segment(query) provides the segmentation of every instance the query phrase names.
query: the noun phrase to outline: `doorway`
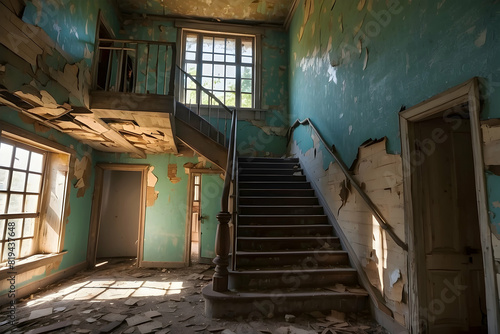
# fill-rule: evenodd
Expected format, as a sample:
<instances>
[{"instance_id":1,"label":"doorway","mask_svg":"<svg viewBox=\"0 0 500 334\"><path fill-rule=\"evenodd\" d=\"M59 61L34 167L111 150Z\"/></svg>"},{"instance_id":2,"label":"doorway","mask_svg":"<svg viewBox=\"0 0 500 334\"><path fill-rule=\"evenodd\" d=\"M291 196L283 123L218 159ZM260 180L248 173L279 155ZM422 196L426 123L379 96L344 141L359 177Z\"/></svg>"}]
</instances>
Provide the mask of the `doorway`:
<instances>
[{"instance_id":1,"label":"doorway","mask_svg":"<svg viewBox=\"0 0 500 334\"><path fill-rule=\"evenodd\" d=\"M473 79L416 106L400 113L405 196L405 218L408 223L407 236L409 248L408 261L410 323L413 333L483 333L488 329L495 328L496 300L496 284L491 279L494 274L485 193L484 173L479 122L479 98L477 80Z\"/></svg>"},{"instance_id":2,"label":"doorway","mask_svg":"<svg viewBox=\"0 0 500 334\"><path fill-rule=\"evenodd\" d=\"M131 257L137 259L136 264L140 267L142 262L143 252L144 228L146 201L147 173L150 165L102 164L97 164L89 236L87 258L90 268L95 266L97 258Z\"/></svg>"},{"instance_id":3,"label":"doorway","mask_svg":"<svg viewBox=\"0 0 500 334\"><path fill-rule=\"evenodd\" d=\"M215 256L215 239L218 222L217 215L220 211L220 196L222 192L223 182L220 176L222 171L217 169L199 168L189 168L188 209L186 219L186 242L185 261L186 265L199 264L211 264Z\"/></svg>"},{"instance_id":4,"label":"doorway","mask_svg":"<svg viewBox=\"0 0 500 334\"><path fill-rule=\"evenodd\" d=\"M104 170L103 180L100 219L96 258L111 258L120 257L137 258L137 252L140 215L140 200L141 172L135 171Z\"/></svg>"}]
</instances>

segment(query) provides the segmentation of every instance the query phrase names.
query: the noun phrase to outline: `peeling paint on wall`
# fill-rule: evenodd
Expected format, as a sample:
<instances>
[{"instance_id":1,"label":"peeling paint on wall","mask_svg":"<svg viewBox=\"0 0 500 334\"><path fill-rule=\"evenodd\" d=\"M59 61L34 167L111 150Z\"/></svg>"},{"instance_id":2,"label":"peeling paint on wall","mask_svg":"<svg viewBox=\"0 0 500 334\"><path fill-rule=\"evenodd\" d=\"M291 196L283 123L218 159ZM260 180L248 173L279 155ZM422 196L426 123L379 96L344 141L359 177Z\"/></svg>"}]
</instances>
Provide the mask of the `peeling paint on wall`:
<instances>
[{"instance_id":1,"label":"peeling paint on wall","mask_svg":"<svg viewBox=\"0 0 500 334\"><path fill-rule=\"evenodd\" d=\"M168 164L168 173L167 175L170 181L171 182L175 184L176 183L180 182L181 178L177 176L177 164Z\"/></svg>"},{"instance_id":2,"label":"peeling paint on wall","mask_svg":"<svg viewBox=\"0 0 500 334\"><path fill-rule=\"evenodd\" d=\"M384 296L387 306L393 311L395 320L404 325L408 314L408 306L402 302L405 298L404 292L407 287L406 258L404 251L398 247L379 225L367 208L357 192L353 190L349 192L348 187L345 183L345 175L324 149L320 141L304 127L299 127L294 132L294 139L289 148L291 154L301 159L302 167L309 172L309 181L316 184L350 243L371 284ZM405 230L404 219L404 204L402 182L402 161L400 155L391 155L386 152L387 139L376 141L370 141L358 149L358 157L351 169L354 177L381 212L395 232L399 237L404 239Z\"/></svg>"},{"instance_id":3,"label":"peeling paint on wall","mask_svg":"<svg viewBox=\"0 0 500 334\"><path fill-rule=\"evenodd\" d=\"M155 190L156 182L157 184L158 179L154 173L153 172L155 168L156 167L152 166L148 168L147 181L147 185L146 202L146 206L149 207L153 206L158 198L159 194L159 191Z\"/></svg>"},{"instance_id":4,"label":"peeling paint on wall","mask_svg":"<svg viewBox=\"0 0 500 334\"><path fill-rule=\"evenodd\" d=\"M77 197L83 197L86 191L90 186L90 178L92 171L92 160L90 152L85 152L85 155L80 159L76 159L73 172L73 175L76 180L74 187L78 189Z\"/></svg>"}]
</instances>

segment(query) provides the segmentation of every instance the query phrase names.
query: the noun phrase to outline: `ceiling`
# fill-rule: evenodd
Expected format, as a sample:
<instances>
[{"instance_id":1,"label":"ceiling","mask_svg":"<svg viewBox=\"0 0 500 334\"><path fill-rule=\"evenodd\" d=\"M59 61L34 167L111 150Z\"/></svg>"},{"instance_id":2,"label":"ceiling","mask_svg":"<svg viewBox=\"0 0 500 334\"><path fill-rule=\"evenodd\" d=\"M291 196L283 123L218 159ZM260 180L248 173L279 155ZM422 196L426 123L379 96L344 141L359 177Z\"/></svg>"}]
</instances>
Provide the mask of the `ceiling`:
<instances>
[{"instance_id":1,"label":"ceiling","mask_svg":"<svg viewBox=\"0 0 500 334\"><path fill-rule=\"evenodd\" d=\"M138 14L155 15L171 17L179 17L216 20L219 21L234 21L246 23L263 23L280 25L284 24L294 2L293 0L118 0L118 5L121 11L125 14Z\"/></svg>"}]
</instances>

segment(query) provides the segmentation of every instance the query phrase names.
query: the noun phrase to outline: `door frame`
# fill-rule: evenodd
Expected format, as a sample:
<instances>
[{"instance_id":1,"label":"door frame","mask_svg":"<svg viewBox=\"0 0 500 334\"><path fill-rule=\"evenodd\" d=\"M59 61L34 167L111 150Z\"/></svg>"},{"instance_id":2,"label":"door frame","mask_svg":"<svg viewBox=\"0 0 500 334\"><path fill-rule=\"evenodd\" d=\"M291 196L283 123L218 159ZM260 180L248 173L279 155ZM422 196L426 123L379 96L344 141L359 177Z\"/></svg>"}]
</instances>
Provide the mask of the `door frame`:
<instances>
[{"instance_id":1,"label":"door frame","mask_svg":"<svg viewBox=\"0 0 500 334\"><path fill-rule=\"evenodd\" d=\"M147 182L147 176L150 166L151 165L137 164L97 164L95 168L95 180L94 193L92 203L91 216L88 241L87 256L88 267L93 268L96 264L96 256L97 252L100 223L103 184L104 178L104 171L124 171L141 172L141 176L139 220L137 252L137 267L141 267L143 260L144 229L145 223L146 204Z\"/></svg>"},{"instance_id":2,"label":"door frame","mask_svg":"<svg viewBox=\"0 0 500 334\"><path fill-rule=\"evenodd\" d=\"M467 103L470 117L471 135L478 216L485 280L485 288L488 328L489 333L497 333L500 328L499 317L498 293L496 282L496 277L487 202L487 191L484 170L482 143L482 136L479 117L480 111L480 99L478 78L473 78L465 82L412 107L399 113L402 152L405 217L407 223L406 238L408 245L408 287L410 320L409 325L412 333L421 333L420 314L419 287L424 287L423 282L418 283L418 275L424 251L422 243L417 242L418 235L417 231L418 225L414 218L413 211L413 203L419 199L413 197L413 175L411 163L411 154L410 145L415 139L413 128L414 123L423 120L457 106Z\"/></svg>"},{"instance_id":3,"label":"door frame","mask_svg":"<svg viewBox=\"0 0 500 334\"><path fill-rule=\"evenodd\" d=\"M193 198L193 185L194 179L193 174L200 174L202 179L203 174L220 174L224 172L220 169L202 168L189 167L185 167L188 177L187 205L186 212L186 222L185 243L186 247L185 248L183 261L186 267L190 266L191 248L191 242L192 220ZM199 249L201 258L201 234L200 236ZM201 210L201 192L200 194L200 211L202 215L203 213Z\"/></svg>"}]
</instances>

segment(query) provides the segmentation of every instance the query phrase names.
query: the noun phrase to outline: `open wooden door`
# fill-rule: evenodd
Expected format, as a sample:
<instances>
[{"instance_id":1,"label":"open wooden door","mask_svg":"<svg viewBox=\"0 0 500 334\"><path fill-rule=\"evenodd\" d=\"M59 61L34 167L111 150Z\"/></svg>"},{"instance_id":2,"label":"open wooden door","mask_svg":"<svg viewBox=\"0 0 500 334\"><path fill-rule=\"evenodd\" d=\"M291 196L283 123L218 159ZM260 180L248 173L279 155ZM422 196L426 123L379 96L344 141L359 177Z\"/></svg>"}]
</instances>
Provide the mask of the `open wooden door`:
<instances>
[{"instance_id":1,"label":"open wooden door","mask_svg":"<svg viewBox=\"0 0 500 334\"><path fill-rule=\"evenodd\" d=\"M482 258L476 195L470 121L464 118L435 115L437 117L414 123L413 128L414 140L411 148L415 169L413 176L414 201L413 206L416 226L421 226L416 232L420 241L416 248L420 253L418 268L420 311L423 332L444 334L449 333L487 333L483 262Z\"/></svg>"}]
</instances>

